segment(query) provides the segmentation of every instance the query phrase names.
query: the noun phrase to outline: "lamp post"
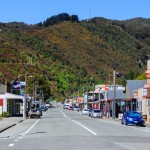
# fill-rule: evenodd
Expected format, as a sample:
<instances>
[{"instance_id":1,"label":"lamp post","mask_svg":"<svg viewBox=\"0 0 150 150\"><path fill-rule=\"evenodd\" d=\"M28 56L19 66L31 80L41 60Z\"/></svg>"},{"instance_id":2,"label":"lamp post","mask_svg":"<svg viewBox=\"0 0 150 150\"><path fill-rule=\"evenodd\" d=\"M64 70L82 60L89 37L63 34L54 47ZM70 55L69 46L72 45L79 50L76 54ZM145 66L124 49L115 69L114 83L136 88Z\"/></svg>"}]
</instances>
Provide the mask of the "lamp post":
<instances>
[{"instance_id":1,"label":"lamp post","mask_svg":"<svg viewBox=\"0 0 150 150\"><path fill-rule=\"evenodd\" d=\"M87 83L87 100L86 105L87 103L86 107L88 110L88 92L89 88ZM84 107L85 107L85 106L84 105Z\"/></svg>"},{"instance_id":2,"label":"lamp post","mask_svg":"<svg viewBox=\"0 0 150 150\"><path fill-rule=\"evenodd\" d=\"M95 91L94 86L94 82L92 82L93 87L93 91L92 104L92 110L94 106L94 104L93 106L94 98L94 89Z\"/></svg>"},{"instance_id":3,"label":"lamp post","mask_svg":"<svg viewBox=\"0 0 150 150\"><path fill-rule=\"evenodd\" d=\"M114 96L112 106L112 118L115 119L116 115L116 64L114 63L112 64L113 70L113 80L114 92Z\"/></svg>"},{"instance_id":4,"label":"lamp post","mask_svg":"<svg viewBox=\"0 0 150 150\"><path fill-rule=\"evenodd\" d=\"M114 94L113 107L112 111L113 109L112 113L113 111L113 116L112 116L115 120L116 114L116 72L114 67L113 74L113 78L114 90Z\"/></svg>"},{"instance_id":5,"label":"lamp post","mask_svg":"<svg viewBox=\"0 0 150 150\"><path fill-rule=\"evenodd\" d=\"M26 63L24 67L25 69L25 91L23 105L23 118L26 118L27 117L27 113L26 115L27 111L27 76L28 72L27 69L28 67Z\"/></svg>"}]
</instances>

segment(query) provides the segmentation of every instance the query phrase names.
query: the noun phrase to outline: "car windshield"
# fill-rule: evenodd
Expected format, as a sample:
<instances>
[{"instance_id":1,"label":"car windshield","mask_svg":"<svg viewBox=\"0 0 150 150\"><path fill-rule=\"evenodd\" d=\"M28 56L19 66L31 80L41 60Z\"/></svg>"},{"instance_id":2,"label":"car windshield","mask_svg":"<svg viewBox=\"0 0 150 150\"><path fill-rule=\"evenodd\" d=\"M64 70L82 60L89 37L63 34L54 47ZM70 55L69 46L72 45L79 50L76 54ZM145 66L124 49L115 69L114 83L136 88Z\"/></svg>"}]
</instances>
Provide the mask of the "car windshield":
<instances>
[{"instance_id":1,"label":"car windshield","mask_svg":"<svg viewBox=\"0 0 150 150\"><path fill-rule=\"evenodd\" d=\"M90 111L88 109L84 109L84 111Z\"/></svg>"},{"instance_id":2,"label":"car windshield","mask_svg":"<svg viewBox=\"0 0 150 150\"><path fill-rule=\"evenodd\" d=\"M128 112L128 116L133 117L135 116L140 117L142 115L140 113L136 112Z\"/></svg>"},{"instance_id":3,"label":"car windshield","mask_svg":"<svg viewBox=\"0 0 150 150\"><path fill-rule=\"evenodd\" d=\"M100 110L94 110L94 112L99 113L100 113Z\"/></svg>"}]
</instances>

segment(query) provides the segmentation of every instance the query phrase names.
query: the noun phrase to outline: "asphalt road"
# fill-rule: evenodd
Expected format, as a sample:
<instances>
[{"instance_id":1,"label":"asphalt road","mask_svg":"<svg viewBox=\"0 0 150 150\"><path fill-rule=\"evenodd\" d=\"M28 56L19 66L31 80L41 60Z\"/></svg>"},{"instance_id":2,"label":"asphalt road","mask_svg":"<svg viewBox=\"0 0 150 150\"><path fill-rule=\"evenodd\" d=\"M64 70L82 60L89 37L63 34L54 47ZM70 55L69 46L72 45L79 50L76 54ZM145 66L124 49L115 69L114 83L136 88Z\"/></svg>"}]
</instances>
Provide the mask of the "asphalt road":
<instances>
[{"instance_id":1,"label":"asphalt road","mask_svg":"<svg viewBox=\"0 0 150 150\"><path fill-rule=\"evenodd\" d=\"M41 119L32 118L34 119L28 119L17 125L1 133L0 134L0 150L43 150L101 150L99 149L106 150L150 150L150 128L145 127L127 126L121 125L120 122L111 121L103 119L94 119L87 116L83 116L80 112L71 111L67 110L63 110L59 103L57 107L47 111Z\"/></svg>"}]
</instances>

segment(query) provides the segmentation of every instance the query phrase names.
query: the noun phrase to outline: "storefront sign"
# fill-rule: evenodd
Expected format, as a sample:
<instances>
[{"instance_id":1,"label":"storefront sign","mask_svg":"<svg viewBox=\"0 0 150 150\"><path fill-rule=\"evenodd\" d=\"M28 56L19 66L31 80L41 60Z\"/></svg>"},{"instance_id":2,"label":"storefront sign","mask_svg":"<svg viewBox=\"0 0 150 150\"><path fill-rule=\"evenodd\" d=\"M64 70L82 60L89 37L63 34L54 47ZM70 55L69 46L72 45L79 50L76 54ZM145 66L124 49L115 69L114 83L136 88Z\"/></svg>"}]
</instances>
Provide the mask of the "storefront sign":
<instances>
[{"instance_id":1,"label":"storefront sign","mask_svg":"<svg viewBox=\"0 0 150 150\"><path fill-rule=\"evenodd\" d=\"M0 106L3 106L3 99L0 99Z\"/></svg>"},{"instance_id":2,"label":"storefront sign","mask_svg":"<svg viewBox=\"0 0 150 150\"><path fill-rule=\"evenodd\" d=\"M25 88L25 82L15 81L17 82L14 82L12 86L12 90L21 90Z\"/></svg>"},{"instance_id":3,"label":"storefront sign","mask_svg":"<svg viewBox=\"0 0 150 150\"><path fill-rule=\"evenodd\" d=\"M12 89L15 90L20 90L21 86L20 87L20 82L14 82L12 86Z\"/></svg>"}]
</instances>

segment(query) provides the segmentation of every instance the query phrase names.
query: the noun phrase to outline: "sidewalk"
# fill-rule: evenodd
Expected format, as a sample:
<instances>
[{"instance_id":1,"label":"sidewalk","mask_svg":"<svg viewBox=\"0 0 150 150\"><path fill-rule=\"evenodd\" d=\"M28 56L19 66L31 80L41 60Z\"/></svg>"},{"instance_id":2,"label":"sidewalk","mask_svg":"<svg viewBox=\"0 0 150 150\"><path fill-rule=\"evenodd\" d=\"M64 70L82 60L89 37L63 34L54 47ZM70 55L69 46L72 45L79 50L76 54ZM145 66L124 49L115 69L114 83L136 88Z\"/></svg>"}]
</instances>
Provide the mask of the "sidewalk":
<instances>
[{"instance_id":1,"label":"sidewalk","mask_svg":"<svg viewBox=\"0 0 150 150\"><path fill-rule=\"evenodd\" d=\"M0 118L0 133L11 127L16 125L17 124L23 121L25 119L22 117L10 117L8 118Z\"/></svg>"}]
</instances>

